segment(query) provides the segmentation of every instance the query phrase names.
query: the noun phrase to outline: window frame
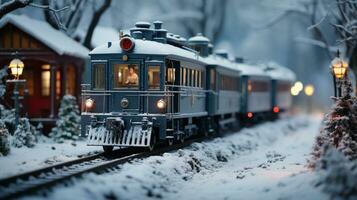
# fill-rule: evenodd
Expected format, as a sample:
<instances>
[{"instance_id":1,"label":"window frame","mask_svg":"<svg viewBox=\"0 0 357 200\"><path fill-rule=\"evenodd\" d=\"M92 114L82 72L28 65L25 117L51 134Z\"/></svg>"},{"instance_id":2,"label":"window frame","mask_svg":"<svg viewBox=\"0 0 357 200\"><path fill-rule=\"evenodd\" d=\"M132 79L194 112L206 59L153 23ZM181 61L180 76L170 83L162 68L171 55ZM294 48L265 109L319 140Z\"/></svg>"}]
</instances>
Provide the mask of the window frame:
<instances>
[{"instance_id":1,"label":"window frame","mask_svg":"<svg viewBox=\"0 0 357 200\"><path fill-rule=\"evenodd\" d=\"M92 61L91 66L91 89L94 90L103 91L101 90L106 90L107 86L106 76L107 74L107 66L108 62L104 61ZM98 65L96 64L103 64L104 66L104 88L98 88L94 87L95 85L95 74L94 65Z\"/></svg>"},{"instance_id":2,"label":"window frame","mask_svg":"<svg viewBox=\"0 0 357 200\"><path fill-rule=\"evenodd\" d=\"M113 73L110 74L110 80L109 78L107 85L109 82L109 89L112 90L142 90L142 74L143 66L142 62L141 62L137 60L133 60L125 62L118 60L111 60L108 67L109 71ZM120 87L118 88L114 87L114 66L117 65L131 65L129 64L133 64L138 66L138 85L134 87ZM146 79L148 78L144 77L146 81Z\"/></svg>"}]
</instances>

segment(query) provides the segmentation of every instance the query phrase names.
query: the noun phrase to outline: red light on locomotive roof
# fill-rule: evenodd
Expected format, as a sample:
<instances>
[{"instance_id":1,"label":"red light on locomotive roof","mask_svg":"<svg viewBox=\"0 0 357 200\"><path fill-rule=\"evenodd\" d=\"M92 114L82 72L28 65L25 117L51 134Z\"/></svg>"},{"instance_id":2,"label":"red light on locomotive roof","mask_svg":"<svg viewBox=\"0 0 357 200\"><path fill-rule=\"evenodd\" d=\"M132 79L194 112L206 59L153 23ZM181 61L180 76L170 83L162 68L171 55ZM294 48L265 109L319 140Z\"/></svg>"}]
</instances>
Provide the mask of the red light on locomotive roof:
<instances>
[{"instance_id":1,"label":"red light on locomotive roof","mask_svg":"<svg viewBox=\"0 0 357 200\"><path fill-rule=\"evenodd\" d=\"M279 113L280 111L279 107L277 106L276 105L273 109L274 114L275 113Z\"/></svg>"},{"instance_id":2,"label":"red light on locomotive roof","mask_svg":"<svg viewBox=\"0 0 357 200\"><path fill-rule=\"evenodd\" d=\"M248 112L247 115L248 118L252 118L253 117L253 113L252 112Z\"/></svg>"},{"instance_id":3,"label":"red light on locomotive roof","mask_svg":"<svg viewBox=\"0 0 357 200\"><path fill-rule=\"evenodd\" d=\"M133 49L134 45L134 41L129 37L125 37L120 40L120 45L121 49L125 51L129 51Z\"/></svg>"}]
</instances>

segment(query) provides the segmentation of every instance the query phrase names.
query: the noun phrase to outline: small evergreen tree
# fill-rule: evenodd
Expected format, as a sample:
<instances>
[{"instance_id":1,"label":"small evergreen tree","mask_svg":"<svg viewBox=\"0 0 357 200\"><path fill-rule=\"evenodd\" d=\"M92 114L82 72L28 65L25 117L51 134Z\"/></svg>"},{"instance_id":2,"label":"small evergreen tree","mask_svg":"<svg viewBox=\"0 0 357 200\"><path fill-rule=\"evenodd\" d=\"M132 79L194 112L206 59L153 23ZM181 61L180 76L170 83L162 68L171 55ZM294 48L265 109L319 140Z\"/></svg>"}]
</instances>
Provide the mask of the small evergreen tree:
<instances>
[{"instance_id":1,"label":"small evergreen tree","mask_svg":"<svg viewBox=\"0 0 357 200\"><path fill-rule=\"evenodd\" d=\"M352 160L357 159L357 104L356 97L352 96L353 91L351 82L348 78L344 78L341 82L342 86L342 97L337 98L333 98L335 102L330 113L325 116L324 124L324 128L319 132L321 133L317 136L312 155L313 157L310 163L310 167L315 167L316 162L324 153L324 146L331 146L342 152L348 159Z\"/></svg>"},{"instance_id":2,"label":"small evergreen tree","mask_svg":"<svg viewBox=\"0 0 357 200\"><path fill-rule=\"evenodd\" d=\"M76 102L76 98L73 96L69 95L65 95L61 101L60 109L59 110L58 119L56 122L56 127L53 128L50 134L50 135L55 141L60 142L64 142L64 140L74 140L78 139L79 134L80 130L80 114L78 106Z\"/></svg>"},{"instance_id":3,"label":"small evergreen tree","mask_svg":"<svg viewBox=\"0 0 357 200\"><path fill-rule=\"evenodd\" d=\"M5 124L1 119L0 121L0 157L1 155L6 156L10 151L10 146L9 137L9 133Z\"/></svg>"},{"instance_id":4,"label":"small evergreen tree","mask_svg":"<svg viewBox=\"0 0 357 200\"><path fill-rule=\"evenodd\" d=\"M18 148L25 146L30 148L35 146L36 140L36 139L33 127L30 123L28 118L21 118L17 127L14 133L14 136L12 140L12 145Z\"/></svg>"}]
</instances>

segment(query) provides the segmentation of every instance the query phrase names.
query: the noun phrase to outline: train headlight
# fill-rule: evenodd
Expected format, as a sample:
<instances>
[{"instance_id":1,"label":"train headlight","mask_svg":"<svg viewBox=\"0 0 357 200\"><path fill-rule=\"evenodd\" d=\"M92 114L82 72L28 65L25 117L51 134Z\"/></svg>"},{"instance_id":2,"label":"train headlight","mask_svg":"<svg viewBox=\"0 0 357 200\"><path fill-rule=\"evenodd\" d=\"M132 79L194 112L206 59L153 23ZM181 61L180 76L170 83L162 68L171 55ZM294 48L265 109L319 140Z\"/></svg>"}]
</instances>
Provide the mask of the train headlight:
<instances>
[{"instance_id":1,"label":"train headlight","mask_svg":"<svg viewBox=\"0 0 357 200\"><path fill-rule=\"evenodd\" d=\"M89 100L88 98L85 102L85 107L88 109L92 109L94 106L94 100L89 98Z\"/></svg>"},{"instance_id":2,"label":"train headlight","mask_svg":"<svg viewBox=\"0 0 357 200\"><path fill-rule=\"evenodd\" d=\"M157 101L157 108L162 109L164 109L166 106L166 102L162 99L161 99Z\"/></svg>"},{"instance_id":3,"label":"train headlight","mask_svg":"<svg viewBox=\"0 0 357 200\"><path fill-rule=\"evenodd\" d=\"M122 108L127 108L129 105L129 100L127 98L123 98L120 103Z\"/></svg>"}]
</instances>

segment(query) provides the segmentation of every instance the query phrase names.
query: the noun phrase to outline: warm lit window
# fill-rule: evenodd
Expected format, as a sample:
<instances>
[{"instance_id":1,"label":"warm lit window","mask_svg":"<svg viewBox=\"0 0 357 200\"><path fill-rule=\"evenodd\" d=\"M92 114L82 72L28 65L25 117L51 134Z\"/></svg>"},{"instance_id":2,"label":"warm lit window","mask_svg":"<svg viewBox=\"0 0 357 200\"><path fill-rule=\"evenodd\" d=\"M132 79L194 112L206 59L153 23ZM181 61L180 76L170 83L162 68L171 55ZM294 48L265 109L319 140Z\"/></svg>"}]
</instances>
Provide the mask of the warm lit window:
<instances>
[{"instance_id":1,"label":"warm lit window","mask_svg":"<svg viewBox=\"0 0 357 200\"><path fill-rule=\"evenodd\" d=\"M196 83L195 78L195 74L196 70L191 70L191 86L194 87Z\"/></svg>"},{"instance_id":2,"label":"warm lit window","mask_svg":"<svg viewBox=\"0 0 357 200\"><path fill-rule=\"evenodd\" d=\"M199 83L198 87L202 87L202 71L199 71L198 76L198 83Z\"/></svg>"},{"instance_id":3,"label":"warm lit window","mask_svg":"<svg viewBox=\"0 0 357 200\"><path fill-rule=\"evenodd\" d=\"M42 71L41 74L41 92L42 96L49 96L50 94L50 71L48 70L49 71L45 70L47 71Z\"/></svg>"},{"instance_id":4,"label":"warm lit window","mask_svg":"<svg viewBox=\"0 0 357 200\"><path fill-rule=\"evenodd\" d=\"M139 69L137 64L114 64L114 79L113 88L122 88L135 87L137 88L139 84Z\"/></svg>"},{"instance_id":5,"label":"warm lit window","mask_svg":"<svg viewBox=\"0 0 357 200\"><path fill-rule=\"evenodd\" d=\"M60 98L61 92L61 75L60 71L57 71L56 74L56 97L57 99Z\"/></svg>"},{"instance_id":6,"label":"warm lit window","mask_svg":"<svg viewBox=\"0 0 357 200\"><path fill-rule=\"evenodd\" d=\"M166 80L168 84L174 84L175 80L175 68L167 68L166 76Z\"/></svg>"},{"instance_id":7,"label":"warm lit window","mask_svg":"<svg viewBox=\"0 0 357 200\"><path fill-rule=\"evenodd\" d=\"M93 88L96 89L105 89L105 64L93 64Z\"/></svg>"},{"instance_id":8,"label":"warm lit window","mask_svg":"<svg viewBox=\"0 0 357 200\"><path fill-rule=\"evenodd\" d=\"M160 87L160 66L149 66L148 71L148 75L149 89L159 89Z\"/></svg>"}]
</instances>

